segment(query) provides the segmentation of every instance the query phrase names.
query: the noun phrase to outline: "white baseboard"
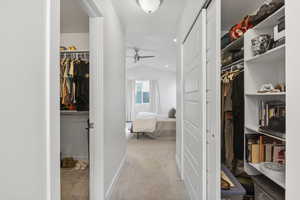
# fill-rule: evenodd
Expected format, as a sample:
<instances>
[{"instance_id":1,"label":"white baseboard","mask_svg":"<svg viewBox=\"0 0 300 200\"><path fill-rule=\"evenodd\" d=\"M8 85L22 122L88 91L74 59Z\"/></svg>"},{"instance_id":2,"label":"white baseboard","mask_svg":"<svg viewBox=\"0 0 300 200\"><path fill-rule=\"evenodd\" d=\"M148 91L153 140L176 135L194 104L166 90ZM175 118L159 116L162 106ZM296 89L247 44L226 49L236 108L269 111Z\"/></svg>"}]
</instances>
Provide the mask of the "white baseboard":
<instances>
[{"instance_id":1,"label":"white baseboard","mask_svg":"<svg viewBox=\"0 0 300 200\"><path fill-rule=\"evenodd\" d=\"M120 176L121 172L123 168L127 157L127 153L125 153L124 157L123 157L119 167L109 187L108 188L108 189L105 194L105 200L110 200L112 195L115 188L115 186Z\"/></svg>"},{"instance_id":2,"label":"white baseboard","mask_svg":"<svg viewBox=\"0 0 300 200\"><path fill-rule=\"evenodd\" d=\"M181 178L181 163L179 158L177 154L176 154L175 158L176 160L176 164L178 172L180 175Z\"/></svg>"}]
</instances>

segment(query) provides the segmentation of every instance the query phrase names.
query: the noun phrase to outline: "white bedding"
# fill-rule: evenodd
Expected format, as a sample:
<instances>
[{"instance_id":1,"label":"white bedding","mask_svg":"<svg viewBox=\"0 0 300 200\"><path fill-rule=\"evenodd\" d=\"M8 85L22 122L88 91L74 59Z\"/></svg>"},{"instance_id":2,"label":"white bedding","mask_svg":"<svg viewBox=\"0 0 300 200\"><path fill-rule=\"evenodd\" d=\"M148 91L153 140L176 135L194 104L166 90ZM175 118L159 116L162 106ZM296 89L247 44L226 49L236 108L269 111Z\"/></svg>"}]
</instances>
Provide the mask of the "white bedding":
<instances>
[{"instance_id":1,"label":"white bedding","mask_svg":"<svg viewBox=\"0 0 300 200\"><path fill-rule=\"evenodd\" d=\"M150 135L156 137L161 135L163 131L175 131L176 129L176 119L171 119L166 116L156 114L156 113L145 112L141 112L137 114L136 120L133 121L133 132L138 133L148 133L152 134Z\"/></svg>"}]
</instances>

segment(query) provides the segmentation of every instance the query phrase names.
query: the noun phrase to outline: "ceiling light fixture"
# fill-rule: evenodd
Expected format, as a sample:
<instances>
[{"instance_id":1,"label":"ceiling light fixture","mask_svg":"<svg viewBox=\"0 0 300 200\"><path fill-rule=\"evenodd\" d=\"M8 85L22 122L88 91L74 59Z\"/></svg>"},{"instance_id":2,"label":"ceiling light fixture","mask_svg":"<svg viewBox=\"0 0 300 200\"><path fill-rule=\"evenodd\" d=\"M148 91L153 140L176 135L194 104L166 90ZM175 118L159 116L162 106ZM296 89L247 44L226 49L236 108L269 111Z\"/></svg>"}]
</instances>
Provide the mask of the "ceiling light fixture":
<instances>
[{"instance_id":1,"label":"ceiling light fixture","mask_svg":"<svg viewBox=\"0 0 300 200\"><path fill-rule=\"evenodd\" d=\"M163 1L164 0L136 0L138 4L142 9L145 12L149 14L151 14L158 10L161 5Z\"/></svg>"}]
</instances>

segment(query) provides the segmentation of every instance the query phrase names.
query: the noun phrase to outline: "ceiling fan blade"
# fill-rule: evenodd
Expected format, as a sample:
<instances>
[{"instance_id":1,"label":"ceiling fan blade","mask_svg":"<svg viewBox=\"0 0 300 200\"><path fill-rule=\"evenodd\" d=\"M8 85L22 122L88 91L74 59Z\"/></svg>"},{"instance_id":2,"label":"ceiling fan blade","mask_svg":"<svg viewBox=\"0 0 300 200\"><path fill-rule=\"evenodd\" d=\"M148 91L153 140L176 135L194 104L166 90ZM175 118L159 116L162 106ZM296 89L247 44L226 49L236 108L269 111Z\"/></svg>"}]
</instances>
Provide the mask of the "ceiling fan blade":
<instances>
[{"instance_id":1,"label":"ceiling fan blade","mask_svg":"<svg viewBox=\"0 0 300 200\"><path fill-rule=\"evenodd\" d=\"M156 56L139 56L140 59L153 58Z\"/></svg>"},{"instance_id":2,"label":"ceiling fan blade","mask_svg":"<svg viewBox=\"0 0 300 200\"><path fill-rule=\"evenodd\" d=\"M155 50L153 49L140 48L129 46L127 46L127 49L137 50L140 51L144 51L155 52Z\"/></svg>"}]
</instances>

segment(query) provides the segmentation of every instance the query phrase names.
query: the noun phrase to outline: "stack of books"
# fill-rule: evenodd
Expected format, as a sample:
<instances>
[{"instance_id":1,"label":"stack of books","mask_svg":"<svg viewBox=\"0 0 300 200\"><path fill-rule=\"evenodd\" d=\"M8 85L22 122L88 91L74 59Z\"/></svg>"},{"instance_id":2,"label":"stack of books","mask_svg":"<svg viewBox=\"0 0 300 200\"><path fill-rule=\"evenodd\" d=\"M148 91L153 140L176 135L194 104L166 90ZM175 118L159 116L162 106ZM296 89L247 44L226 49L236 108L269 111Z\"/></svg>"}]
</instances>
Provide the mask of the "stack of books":
<instances>
[{"instance_id":1,"label":"stack of books","mask_svg":"<svg viewBox=\"0 0 300 200\"><path fill-rule=\"evenodd\" d=\"M259 104L259 131L265 132L272 135L283 138L285 138L285 122L286 110L285 103L281 101L265 101L261 100Z\"/></svg>"},{"instance_id":2,"label":"stack of books","mask_svg":"<svg viewBox=\"0 0 300 200\"><path fill-rule=\"evenodd\" d=\"M283 164L285 163L285 145L281 142L277 141L273 141L263 136L255 136L257 137L248 138L247 141L247 148L248 146L247 153L247 162L255 164L265 162L273 162Z\"/></svg>"}]
</instances>

